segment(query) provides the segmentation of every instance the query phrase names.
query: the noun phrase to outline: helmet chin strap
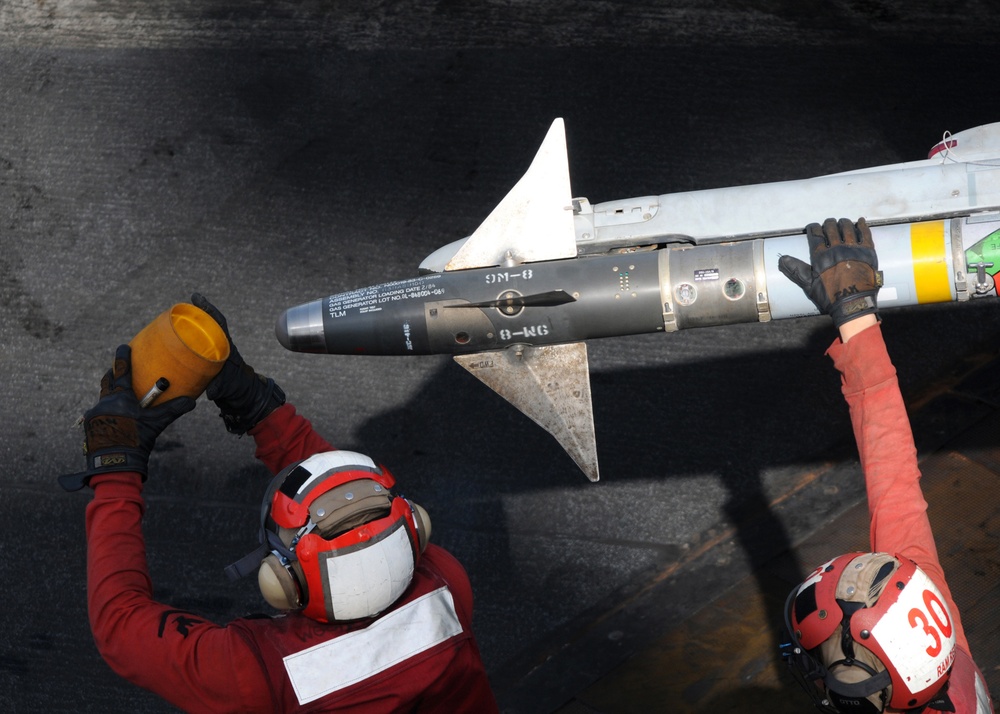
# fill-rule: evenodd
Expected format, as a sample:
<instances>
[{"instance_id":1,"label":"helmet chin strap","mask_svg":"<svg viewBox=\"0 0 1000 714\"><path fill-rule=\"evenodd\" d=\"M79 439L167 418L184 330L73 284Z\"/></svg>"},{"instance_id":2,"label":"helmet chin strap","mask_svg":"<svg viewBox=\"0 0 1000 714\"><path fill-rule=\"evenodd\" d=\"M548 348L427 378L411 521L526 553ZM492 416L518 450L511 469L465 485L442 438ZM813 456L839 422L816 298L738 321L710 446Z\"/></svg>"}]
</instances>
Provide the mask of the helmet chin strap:
<instances>
[{"instance_id":1,"label":"helmet chin strap","mask_svg":"<svg viewBox=\"0 0 1000 714\"><path fill-rule=\"evenodd\" d=\"M874 669L862 662L852 659L843 659L835 662L830 665L824 678L824 683L828 689L841 695L852 698L867 697L883 690L883 709L885 705L884 691L891 683L891 677L887 669L877 673ZM866 680L854 683L842 682L829 671L838 665L859 667L867 672L872 676Z\"/></svg>"},{"instance_id":2,"label":"helmet chin strap","mask_svg":"<svg viewBox=\"0 0 1000 714\"><path fill-rule=\"evenodd\" d=\"M854 641L850 627L850 621L853 614L864 607L863 603L846 601L837 599L843 613L841 627L841 648L845 655L843 659L838 660L827 666L824 682L827 689L838 696L853 700L864 700L872 708L877 707L866 698L880 692L881 705L876 711L884 711L887 701L887 689L891 683L891 675L887 669L878 672L868 664L855 658ZM857 667L871 675L868 679L858 682L842 682L831 671L838 666Z\"/></svg>"}]
</instances>

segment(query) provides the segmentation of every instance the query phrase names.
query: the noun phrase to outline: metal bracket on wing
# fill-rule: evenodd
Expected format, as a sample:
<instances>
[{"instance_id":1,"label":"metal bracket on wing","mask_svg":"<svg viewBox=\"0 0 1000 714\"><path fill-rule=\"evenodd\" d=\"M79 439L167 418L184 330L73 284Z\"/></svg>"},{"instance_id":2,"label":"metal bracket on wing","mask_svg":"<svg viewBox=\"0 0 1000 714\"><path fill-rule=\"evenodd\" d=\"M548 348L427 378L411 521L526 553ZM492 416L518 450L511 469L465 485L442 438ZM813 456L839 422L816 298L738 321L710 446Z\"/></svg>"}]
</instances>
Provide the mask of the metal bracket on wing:
<instances>
[{"instance_id":1,"label":"metal bracket on wing","mask_svg":"<svg viewBox=\"0 0 1000 714\"><path fill-rule=\"evenodd\" d=\"M455 253L445 267L447 271L577 257L577 252L564 123L560 117L554 121L528 170L485 220Z\"/></svg>"},{"instance_id":2,"label":"metal bracket on wing","mask_svg":"<svg viewBox=\"0 0 1000 714\"><path fill-rule=\"evenodd\" d=\"M590 389L589 368L586 343L578 342L568 344L514 347L502 351L454 356L455 361L513 405L554 437L591 481L599 480L599 473Z\"/></svg>"}]
</instances>

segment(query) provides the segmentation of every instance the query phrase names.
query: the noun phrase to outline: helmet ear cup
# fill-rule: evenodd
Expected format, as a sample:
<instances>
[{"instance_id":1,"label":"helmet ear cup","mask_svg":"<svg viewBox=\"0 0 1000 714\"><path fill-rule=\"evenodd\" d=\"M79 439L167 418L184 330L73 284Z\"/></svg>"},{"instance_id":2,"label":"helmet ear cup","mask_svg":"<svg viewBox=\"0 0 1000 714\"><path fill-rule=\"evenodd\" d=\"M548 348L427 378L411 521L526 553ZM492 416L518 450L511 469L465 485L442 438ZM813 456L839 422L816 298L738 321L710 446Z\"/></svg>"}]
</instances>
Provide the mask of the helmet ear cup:
<instances>
[{"instance_id":1,"label":"helmet ear cup","mask_svg":"<svg viewBox=\"0 0 1000 714\"><path fill-rule=\"evenodd\" d=\"M271 554L264 558L258 571L258 585L265 600L276 609L285 611L300 609L302 605L301 589L296 578L289 568L283 565L275 555Z\"/></svg>"},{"instance_id":2,"label":"helmet ear cup","mask_svg":"<svg viewBox=\"0 0 1000 714\"><path fill-rule=\"evenodd\" d=\"M423 553L431 537L432 527L429 515L423 507L416 503L408 501L410 505L417 528L420 552Z\"/></svg>"}]
</instances>

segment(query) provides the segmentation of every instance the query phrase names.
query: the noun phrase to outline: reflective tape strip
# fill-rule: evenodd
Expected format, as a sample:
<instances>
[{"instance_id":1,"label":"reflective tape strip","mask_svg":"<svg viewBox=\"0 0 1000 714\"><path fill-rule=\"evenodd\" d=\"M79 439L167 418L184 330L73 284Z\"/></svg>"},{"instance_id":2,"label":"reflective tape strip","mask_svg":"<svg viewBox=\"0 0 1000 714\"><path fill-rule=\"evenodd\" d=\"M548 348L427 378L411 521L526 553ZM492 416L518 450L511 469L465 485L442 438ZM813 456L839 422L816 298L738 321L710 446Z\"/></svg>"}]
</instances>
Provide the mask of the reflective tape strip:
<instances>
[{"instance_id":1,"label":"reflective tape strip","mask_svg":"<svg viewBox=\"0 0 1000 714\"><path fill-rule=\"evenodd\" d=\"M910 237L917 302L922 303L948 302L952 299L950 278L948 268L946 251L948 243L945 239L945 221L931 221L910 224Z\"/></svg>"},{"instance_id":2,"label":"reflective tape strip","mask_svg":"<svg viewBox=\"0 0 1000 714\"><path fill-rule=\"evenodd\" d=\"M304 704L362 681L435 646L463 632L450 591L443 587L419 598L380 618L366 628L353 632L285 657L283 661L300 705Z\"/></svg>"},{"instance_id":3,"label":"reflective tape strip","mask_svg":"<svg viewBox=\"0 0 1000 714\"><path fill-rule=\"evenodd\" d=\"M977 707L976 714L992 714L993 711L991 703L991 699L985 684L977 671L975 678L975 684L977 700Z\"/></svg>"}]
</instances>

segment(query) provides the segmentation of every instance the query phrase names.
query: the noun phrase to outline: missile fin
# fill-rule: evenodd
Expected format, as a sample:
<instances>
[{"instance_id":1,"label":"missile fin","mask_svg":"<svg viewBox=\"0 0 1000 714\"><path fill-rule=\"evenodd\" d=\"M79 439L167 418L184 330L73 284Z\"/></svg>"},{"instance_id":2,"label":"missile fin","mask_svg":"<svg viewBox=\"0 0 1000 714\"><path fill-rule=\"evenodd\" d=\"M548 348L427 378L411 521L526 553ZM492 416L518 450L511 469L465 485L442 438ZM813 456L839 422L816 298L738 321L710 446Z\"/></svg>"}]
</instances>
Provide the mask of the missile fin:
<instances>
[{"instance_id":1,"label":"missile fin","mask_svg":"<svg viewBox=\"0 0 1000 714\"><path fill-rule=\"evenodd\" d=\"M591 481L599 481L599 474L586 343L578 343L528 347L499 351L454 356L455 361L552 435Z\"/></svg>"},{"instance_id":2,"label":"missile fin","mask_svg":"<svg viewBox=\"0 0 1000 714\"><path fill-rule=\"evenodd\" d=\"M562 118L554 121L528 170L506 196L452 257L445 267L447 271L577 257L577 252L564 124Z\"/></svg>"}]
</instances>

